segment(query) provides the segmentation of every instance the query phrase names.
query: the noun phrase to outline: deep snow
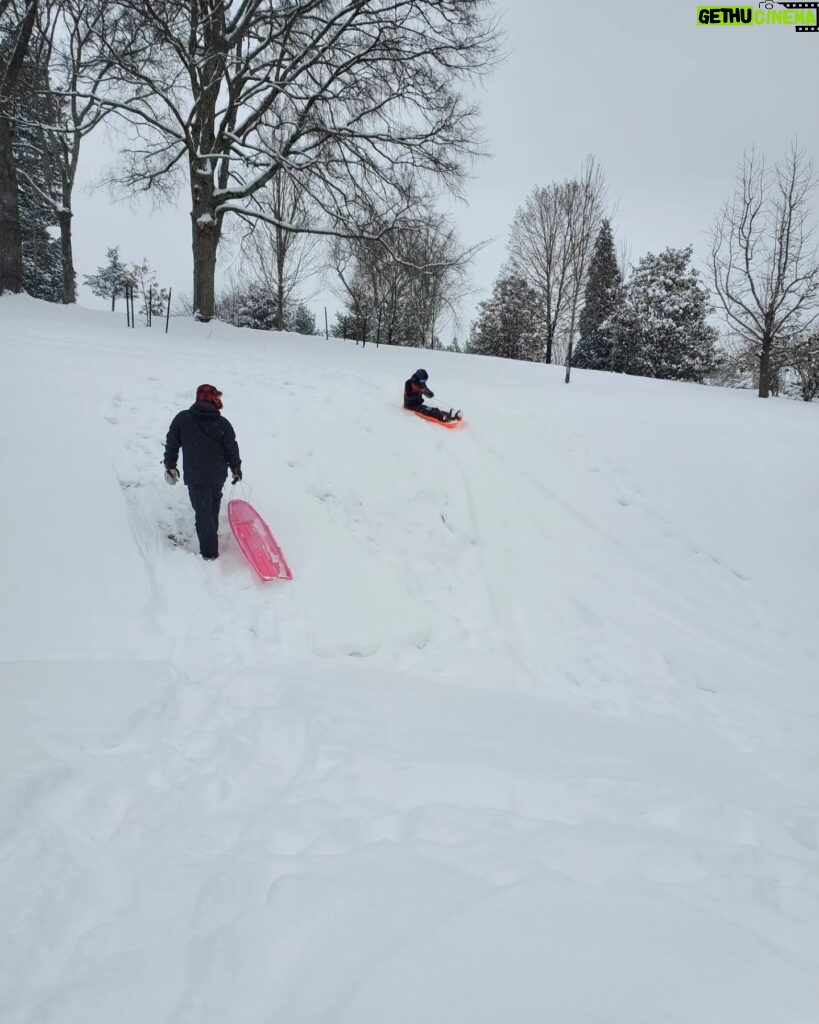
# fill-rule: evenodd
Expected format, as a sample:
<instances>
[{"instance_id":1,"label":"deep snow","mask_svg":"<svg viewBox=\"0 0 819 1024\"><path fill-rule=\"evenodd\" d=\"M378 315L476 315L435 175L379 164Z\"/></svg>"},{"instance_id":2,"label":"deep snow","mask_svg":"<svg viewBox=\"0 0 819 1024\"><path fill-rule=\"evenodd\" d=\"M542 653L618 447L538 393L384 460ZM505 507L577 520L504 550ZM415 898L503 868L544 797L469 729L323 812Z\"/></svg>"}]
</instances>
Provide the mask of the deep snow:
<instances>
[{"instance_id":1,"label":"deep snow","mask_svg":"<svg viewBox=\"0 0 819 1024\"><path fill-rule=\"evenodd\" d=\"M122 317L7 297L0 299L3 378L0 639L0 1020L5 1024L524 1024L817 1024L819 1020L819 515L819 408L744 393L578 372L566 388L558 368L174 322L170 331L125 328ZM259 584L225 532L218 564L197 558L186 491L163 482L162 445L169 421L203 381L219 385L241 446L248 494L272 527L296 576L292 583ZM444 403L465 409L466 429L446 432L400 410L401 383L420 363Z\"/></svg>"}]
</instances>

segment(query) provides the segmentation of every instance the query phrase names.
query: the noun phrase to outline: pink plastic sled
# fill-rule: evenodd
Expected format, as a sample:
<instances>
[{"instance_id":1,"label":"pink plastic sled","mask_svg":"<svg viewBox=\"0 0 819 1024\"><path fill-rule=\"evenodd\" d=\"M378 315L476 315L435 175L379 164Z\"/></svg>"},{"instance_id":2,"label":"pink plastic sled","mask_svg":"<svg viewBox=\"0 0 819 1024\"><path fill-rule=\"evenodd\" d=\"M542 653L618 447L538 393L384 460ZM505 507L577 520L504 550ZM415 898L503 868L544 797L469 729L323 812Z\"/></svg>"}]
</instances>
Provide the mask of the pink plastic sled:
<instances>
[{"instance_id":1,"label":"pink plastic sled","mask_svg":"<svg viewBox=\"0 0 819 1024\"><path fill-rule=\"evenodd\" d=\"M248 502L241 499L233 499L228 502L228 518L231 529L242 552L249 563L263 581L278 579L292 580L293 576L279 546L266 523L255 509Z\"/></svg>"}]
</instances>

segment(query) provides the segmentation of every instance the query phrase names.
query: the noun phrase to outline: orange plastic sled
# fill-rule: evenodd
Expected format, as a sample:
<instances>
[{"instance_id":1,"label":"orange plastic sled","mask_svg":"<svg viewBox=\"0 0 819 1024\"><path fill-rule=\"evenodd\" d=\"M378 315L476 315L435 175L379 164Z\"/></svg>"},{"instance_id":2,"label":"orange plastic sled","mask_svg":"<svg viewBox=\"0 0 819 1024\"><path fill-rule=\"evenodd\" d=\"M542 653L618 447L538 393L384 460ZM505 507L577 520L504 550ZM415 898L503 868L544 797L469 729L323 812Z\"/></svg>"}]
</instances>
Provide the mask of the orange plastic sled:
<instances>
[{"instance_id":1,"label":"orange plastic sled","mask_svg":"<svg viewBox=\"0 0 819 1024\"><path fill-rule=\"evenodd\" d=\"M443 421L416 411L411 409L404 409L404 411L433 424L449 429L457 429L463 427L465 423L464 419L448 421Z\"/></svg>"}]
</instances>

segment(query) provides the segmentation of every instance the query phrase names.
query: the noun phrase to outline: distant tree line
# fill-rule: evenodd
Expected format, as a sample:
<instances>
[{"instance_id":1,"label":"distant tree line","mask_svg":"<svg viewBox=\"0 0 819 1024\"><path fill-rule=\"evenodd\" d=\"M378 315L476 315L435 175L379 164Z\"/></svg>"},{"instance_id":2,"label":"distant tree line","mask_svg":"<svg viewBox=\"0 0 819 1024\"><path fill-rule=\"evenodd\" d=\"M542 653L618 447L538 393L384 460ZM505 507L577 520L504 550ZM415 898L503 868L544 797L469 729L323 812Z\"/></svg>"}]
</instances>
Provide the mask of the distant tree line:
<instances>
[{"instance_id":1,"label":"distant tree line","mask_svg":"<svg viewBox=\"0 0 819 1024\"><path fill-rule=\"evenodd\" d=\"M335 334L366 343L439 347L438 330L443 316L454 313L467 288L467 269L474 251L462 249L454 230L442 216L429 207L420 207L415 223L400 228L384 224L379 241L364 239L336 239L331 248L330 262L344 306L336 321Z\"/></svg>"},{"instance_id":2,"label":"distant tree line","mask_svg":"<svg viewBox=\"0 0 819 1024\"><path fill-rule=\"evenodd\" d=\"M812 209L818 189L813 162L794 145L785 159L771 168L754 151L744 157L734 196L725 204L712 229L709 267L714 298L692 263L692 247L647 254L631 268L617 253L601 170L591 158L577 178L536 188L516 213L509 235L507 261L488 299L481 303L465 352L565 364L567 382L574 367L693 382L757 387L760 398L783 392L810 402L819 392L819 258ZM726 328L721 337L716 325L720 313Z\"/></svg>"},{"instance_id":3,"label":"distant tree line","mask_svg":"<svg viewBox=\"0 0 819 1024\"><path fill-rule=\"evenodd\" d=\"M181 305L194 316L275 329L316 330L307 288L324 275L343 303L333 331L358 342L433 347L466 293L471 256L434 202L443 189L456 193L482 144L467 89L497 60L500 38L489 0L244 0L234 5L212 0L0 0L0 289L70 304L76 300L73 200L85 137L110 120L124 142L106 182L120 196L148 195L155 203L189 193L193 262L192 297ZM573 177L535 188L518 209L509 231L507 259L461 350L564 365L567 383L573 367L757 388L761 398L787 392L811 401L818 389L819 265L815 219L817 176L809 156L795 146L773 166L753 150L744 156L735 190L713 223L706 285L687 246L644 255L632 266L617 248L603 170L591 156ZM87 283L114 306L126 282L151 308L166 301L146 261L121 269L117 246ZM217 288L217 261L223 280L230 259L236 283Z\"/></svg>"}]
</instances>

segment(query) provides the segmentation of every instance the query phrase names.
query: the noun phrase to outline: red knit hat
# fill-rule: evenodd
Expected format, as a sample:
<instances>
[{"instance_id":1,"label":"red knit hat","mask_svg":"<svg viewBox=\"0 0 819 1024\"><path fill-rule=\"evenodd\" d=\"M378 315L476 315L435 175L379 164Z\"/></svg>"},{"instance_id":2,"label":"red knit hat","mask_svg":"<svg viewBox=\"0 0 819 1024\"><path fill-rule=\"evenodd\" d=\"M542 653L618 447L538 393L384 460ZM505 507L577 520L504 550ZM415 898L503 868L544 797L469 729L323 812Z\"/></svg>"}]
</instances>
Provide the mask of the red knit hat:
<instances>
[{"instance_id":1,"label":"red knit hat","mask_svg":"<svg viewBox=\"0 0 819 1024\"><path fill-rule=\"evenodd\" d=\"M222 409L222 402L221 400L222 392L212 385L206 384L198 386L196 394L196 401L201 401L210 402L215 405L217 409Z\"/></svg>"}]
</instances>

